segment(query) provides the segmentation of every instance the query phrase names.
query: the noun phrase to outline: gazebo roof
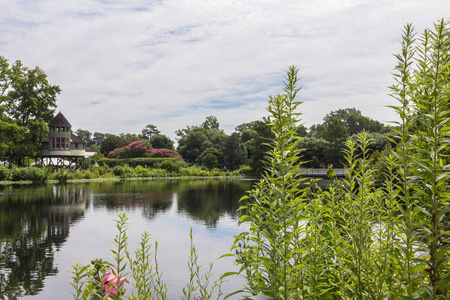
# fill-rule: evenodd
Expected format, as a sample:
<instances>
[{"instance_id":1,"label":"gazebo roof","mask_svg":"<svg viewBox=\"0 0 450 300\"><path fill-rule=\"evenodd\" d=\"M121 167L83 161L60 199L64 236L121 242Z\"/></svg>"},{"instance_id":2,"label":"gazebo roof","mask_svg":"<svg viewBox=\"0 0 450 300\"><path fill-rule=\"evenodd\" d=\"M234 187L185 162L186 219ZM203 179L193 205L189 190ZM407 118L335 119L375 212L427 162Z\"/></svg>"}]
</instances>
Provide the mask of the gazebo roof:
<instances>
[{"instance_id":1,"label":"gazebo roof","mask_svg":"<svg viewBox=\"0 0 450 300\"><path fill-rule=\"evenodd\" d=\"M60 111L49 124L49 126L70 126L71 128L71 125L65 117Z\"/></svg>"}]
</instances>

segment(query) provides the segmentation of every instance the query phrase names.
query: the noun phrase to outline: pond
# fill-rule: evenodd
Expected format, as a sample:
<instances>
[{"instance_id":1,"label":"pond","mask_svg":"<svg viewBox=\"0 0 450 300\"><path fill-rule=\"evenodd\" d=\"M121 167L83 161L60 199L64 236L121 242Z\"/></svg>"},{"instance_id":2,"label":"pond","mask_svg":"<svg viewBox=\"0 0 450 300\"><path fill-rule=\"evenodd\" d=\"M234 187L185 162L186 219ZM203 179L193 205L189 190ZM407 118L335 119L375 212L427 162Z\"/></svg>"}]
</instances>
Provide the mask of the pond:
<instances>
[{"instance_id":1,"label":"pond","mask_svg":"<svg viewBox=\"0 0 450 300\"><path fill-rule=\"evenodd\" d=\"M189 233L192 227L195 246L199 254L199 262L206 269L210 262L214 262L213 274L216 278L225 272L236 270L232 258L216 259L229 252L235 236L245 229L237 227L239 200L251 187L254 181L233 179L196 179L192 180L131 181L98 182L60 185L21 186L17 185L0 186L0 299L72 299L71 272L73 263L88 264L92 259L99 258L113 262L110 249L114 247L113 240L117 232L115 220L120 212L127 212L129 219L129 249L131 253L137 248L142 233L147 230L158 243L158 262L163 272L163 279L167 285L169 299L182 299L182 286L188 282ZM239 278L229 278L224 284L222 290L226 293L239 289L243 281Z\"/></svg>"}]
</instances>

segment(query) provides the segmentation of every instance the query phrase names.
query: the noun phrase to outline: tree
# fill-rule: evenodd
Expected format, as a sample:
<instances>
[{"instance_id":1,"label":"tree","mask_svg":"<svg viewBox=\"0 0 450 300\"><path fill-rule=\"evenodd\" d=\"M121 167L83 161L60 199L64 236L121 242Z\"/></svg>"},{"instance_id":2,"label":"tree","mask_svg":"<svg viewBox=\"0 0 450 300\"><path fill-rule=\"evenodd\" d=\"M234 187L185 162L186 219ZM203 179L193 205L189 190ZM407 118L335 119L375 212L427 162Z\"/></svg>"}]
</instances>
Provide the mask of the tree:
<instances>
[{"instance_id":1,"label":"tree","mask_svg":"<svg viewBox=\"0 0 450 300\"><path fill-rule=\"evenodd\" d=\"M270 148L267 144L272 140L274 136L268 125L267 127L267 120L258 120L250 123L252 129L243 131L241 137L241 142L244 146L246 150L248 162L253 171L260 173L264 171L264 160Z\"/></svg>"},{"instance_id":2,"label":"tree","mask_svg":"<svg viewBox=\"0 0 450 300\"><path fill-rule=\"evenodd\" d=\"M150 139L150 143L154 149L167 149L174 150L174 142L168 137L164 135L159 134L152 136L152 138Z\"/></svg>"},{"instance_id":3,"label":"tree","mask_svg":"<svg viewBox=\"0 0 450 300\"><path fill-rule=\"evenodd\" d=\"M192 129L193 129L199 126L186 126L186 128L176 130L175 133L178 137L178 139L176 140L178 140L188 135Z\"/></svg>"},{"instance_id":4,"label":"tree","mask_svg":"<svg viewBox=\"0 0 450 300\"><path fill-rule=\"evenodd\" d=\"M107 134L96 132L93 135L93 141L94 141L96 145L101 145L102 141L105 139L106 135Z\"/></svg>"},{"instance_id":5,"label":"tree","mask_svg":"<svg viewBox=\"0 0 450 300\"><path fill-rule=\"evenodd\" d=\"M219 149L215 148L206 148L202 153L197 160L202 163L201 164L209 169L218 168L222 166L223 162L223 158L222 153Z\"/></svg>"},{"instance_id":6,"label":"tree","mask_svg":"<svg viewBox=\"0 0 450 300\"><path fill-rule=\"evenodd\" d=\"M140 136L136 134L128 133L121 133L120 132L119 137L123 138L126 142L128 144L132 142L141 140Z\"/></svg>"},{"instance_id":7,"label":"tree","mask_svg":"<svg viewBox=\"0 0 450 300\"><path fill-rule=\"evenodd\" d=\"M301 137L303 137L307 136L307 129L303 124L299 124L296 130L296 134Z\"/></svg>"},{"instance_id":8,"label":"tree","mask_svg":"<svg viewBox=\"0 0 450 300\"><path fill-rule=\"evenodd\" d=\"M246 153L244 145L240 143L240 135L237 131L228 136L224 146L223 157L224 155L224 165L228 169L233 170L237 169L242 165L246 164Z\"/></svg>"},{"instance_id":9,"label":"tree","mask_svg":"<svg viewBox=\"0 0 450 300\"><path fill-rule=\"evenodd\" d=\"M27 144L26 138L28 129L25 127L16 125L16 122L8 118L0 113L0 158L4 159L11 160L22 150L23 152L22 145Z\"/></svg>"},{"instance_id":10,"label":"tree","mask_svg":"<svg viewBox=\"0 0 450 300\"><path fill-rule=\"evenodd\" d=\"M217 131L219 130L219 123L216 117L214 116L208 116L204 122L202 123L201 127L205 128L205 129Z\"/></svg>"},{"instance_id":11,"label":"tree","mask_svg":"<svg viewBox=\"0 0 450 300\"><path fill-rule=\"evenodd\" d=\"M11 148L10 146L7 155L7 159L20 165L24 165L24 158L35 155L40 142L48 133L48 124L53 118L56 105L56 96L62 91L58 86L50 84L44 71L38 67L31 69L25 66L18 60L9 67L7 60L0 56L0 111L2 122L4 122L9 123L8 128L11 129L10 124L23 134L22 143L19 147ZM24 128L19 130L19 126Z\"/></svg>"},{"instance_id":12,"label":"tree","mask_svg":"<svg viewBox=\"0 0 450 300\"><path fill-rule=\"evenodd\" d=\"M150 140L152 137L161 133L157 128L155 125L149 124L142 130L141 138L144 140Z\"/></svg>"},{"instance_id":13,"label":"tree","mask_svg":"<svg viewBox=\"0 0 450 300\"><path fill-rule=\"evenodd\" d=\"M194 163L203 164L203 152L209 148L215 148L221 153L220 157L216 157L218 160L218 164L223 164L223 149L227 136L223 131L219 129L219 124L216 117L210 116L203 122L201 126L189 126L182 130L178 130L177 135L181 137L179 138L177 151L182 155L183 159L190 163Z\"/></svg>"},{"instance_id":14,"label":"tree","mask_svg":"<svg viewBox=\"0 0 450 300\"><path fill-rule=\"evenodd\" d=\"M324 117L325 123L329 119L333 117L338 117L344 124L348 128L349 137L364 130L371 132L379 132L383 129L384 125L380 122L372 119L368 117L363 116L360 111L355 108L348 108L346 109L341 109L331 112Z\"/></svg>"},{"instance_id":15,"label":"tree","mask_svg":"<svg viewBox=\"0 0 450 300\"><path fill-rule=\"evenodd\" d=\"M92 133L87 130L79 129L78 128L75 132L76 135L84 141L86 142L86 147L88 147L95 143L92 139Z\"/></svg>"},{"instance_id":16,"label":"tree","mask_svg":"<svg viewBox=\"0 0 450 300\"><path fill-rule=\"evenodd\" d=\"M114 149L123 147L130 143L128 143L126 138L125 137L112 134L106 134L106 136L103 140L100 149L101 154L105 155L103 156L108 156L109 153L114 150Z\"/></svg>"},{"instance_id":17,"label":"tree","mask_svg":"<svg viewBox=\"0 0 450 300\"><path fill-rule=\"evenodd\" d=\"M44 71L37 67L30 69L24 66L20 61L16 61L11 68L11 80L10 84L11 89L8 93L8 104L6 113L26 126L34 121L43 121L47 124L53 119L56 106L56 95L62 91L58 86L49 84L47 80L47 76Z\"/></svg>"},{"instance_id":18,"label":"tree","mask_svg":"<svg viewBox=\"0 0 450 300\"><path fill-rule=\"evenodd\" d=\"M336 116L332 116L324 122L324 129L322 133L322 137L326 142L324 149L325 160L327 164L332 164L336 167L340 166L343 161L344 155L343 150L345 146L345 143L349 135L347 128L344 123L340 118Z\"/></svg>"},{"instance_id":19,"label":"tree","mask_svg":"<svg viewBox=\"0 0 450 300\"><path fill-rule=\"evenodd\" d=\"M300 141L298 145L298 149L302 149L300 155L302 159L305 163L304 166L308 168L322 168L326 167L326 164L324 155L324 151L326 140L313 137L305 137Z\"/></svg>"}]
</instances>

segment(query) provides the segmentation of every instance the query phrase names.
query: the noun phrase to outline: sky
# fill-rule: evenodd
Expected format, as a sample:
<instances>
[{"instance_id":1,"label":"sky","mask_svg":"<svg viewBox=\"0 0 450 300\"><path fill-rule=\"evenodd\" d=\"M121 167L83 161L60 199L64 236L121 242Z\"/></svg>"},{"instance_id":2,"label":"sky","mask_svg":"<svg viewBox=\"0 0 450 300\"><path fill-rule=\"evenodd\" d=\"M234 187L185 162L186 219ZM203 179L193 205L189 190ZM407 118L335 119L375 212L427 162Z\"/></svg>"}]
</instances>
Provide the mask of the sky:
<instances>
[{"instance_id":1,"label":"sky","mask_svg":"<svg viewBox=\"0 0 450 300\"><path fill-rule=\"evenodd\" d=\"M216 0L0 0L0 54L12 63L17 60L31 68L38 66L45 71L51 84L60 86L62 92L58 95L56 112L61 111L71 123L73 130L80 129L104 133L140 133L146 125L153 124L165 135L175 139L175 130L194 125L199 125L209 116L216 116L222 129L229 135L237 125L260 119L268 114L266 109L269 96L283 93L283 80L289 66L295 65L299 70L301 90L296 99L304 102L299 108L305 126L321 123L324 116L334 110L354 107L370 118L386 123L396 120L396 114L386 105L396 105L395 100L389 96L389 86L394 83L392 74L397 63L394 54L399 53L403 26L412 22L418 35L442 18L450 19L450 0Z\"/></svg>"}]
</instances>

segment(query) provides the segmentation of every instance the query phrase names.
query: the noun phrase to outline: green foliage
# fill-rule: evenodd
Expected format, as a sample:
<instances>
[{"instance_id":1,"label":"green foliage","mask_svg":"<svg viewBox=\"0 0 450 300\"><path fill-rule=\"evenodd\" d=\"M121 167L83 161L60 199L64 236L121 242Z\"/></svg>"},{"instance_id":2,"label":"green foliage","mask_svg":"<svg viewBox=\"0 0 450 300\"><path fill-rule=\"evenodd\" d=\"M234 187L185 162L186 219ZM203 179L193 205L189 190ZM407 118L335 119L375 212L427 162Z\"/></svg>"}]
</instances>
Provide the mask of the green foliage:
<instances>
[{"instance_id":1,"label":"green foliage","mask_svg":"<svg viewBox=\"0 0 450 300\"><path fill-rule=\"evenodd\" d=\"M92 139L92 133L87 130L79 129L78 128L75 132L74 131L75 135L82 139L82 140L86 142L85 146L88 147L95 143L94 142Z\"/></svg>"},{"instance_id":2,"label":"green foliage","mask_svg":"<svg viewBox=\"0 0 450 300\"><path fill-rule=\"evenodd\" d=\"M206 174L206 172L199 166L192 166L188 167L182 167L180 170L180 175L184 177L197 176L205 176Z\"/></svg>"},{"instance_id":3,"label":"green foliage","mask_svg":"<svg viewBox=\"0 0 450 300\"><path fill-rule=\"evenodd\" d=\"M245 124L242 124L240 128L243 129L241 134L240 141L243 145L247 154L248 164L254 171L255 173L260 174L264 171L264 161L268 151L269 151L270 147L268 144L269 141L273 140L274 136L270 128L265 120L261 121L260 120Z\"/></svg>"},{"instance_id":4,"label":"green foliage","mask_svg":"<svg viewBox=\"0 0 450 300\"><path fill-rule=\"evenodd\" d=\"M280 299L291 299L299 293L297 287L302 269L302 262L297 254L296 247L303 230L300 222L303 218L300 213L305 205L299 195L302 191L298 189L303 180L295 173L301 164L297 155L299 151L295 149L300 139L296 134L299 121L295 119L300 115L294 111L300 102L293 101L299 89L297 85L297 68L291 67L287 73L285 94L274 97L270 97L268 109L271 115L268 123L274 136L268 156L266 166L266 172L263 178L248 195L247 206L240 207L246 214L241 217L240 223L248 223L251 231L242 233L236 238L235 245L237 262L241 265L241 271L247 280L246 291L253 295L261 293Z\"/></svg>"},{"instance_id":5,"label":"green foliage","mask_svg":"<svg viewBox=\"0 0 450 300\"><path fill-rule=\"evenodd\" d=\"M373 132L371 133L380 132L384 128L383 124L370 118L363 116L360 111L354 108L349 108L345 109L340 109L327 114L324 118L325 124L330 118L336 117L340 119L348 130L349 137L363 131Z\"/></svg>"},{"instance_id":6,"label":"green foliage","mask_svg":"<svg viewBox=\"0 0 450 300\"><path fill-rule=\"evenodd\" d=\"M164 160L166 161L162 161L157 167L165 170L171 173L177 173L179 172L181 168L181 163L180 165L179 161L169 160Z\"/></svg>"},{"instance_id":7,"label":"green foliage","mask_svg":"<svg viewBox=\"0 0 450 300\"><path fill-rule=\"evenodd\" d=\"M326 141L322 139L320 139L313 137L305 137L298 143L298 149L302 150L300 154L301 158L305 163L304 167L311 168L324 168L326 165L326 161L324 156L324 152Z\"/></svg>"},{"instance_id":8,"label":"green foliage","mask_svg":"<svg viewBox=\"0 0 450 300\"><path fill-rule=\"evenodd\" d=\"M50 177L51 173L51 168L31 167L14 167L10 169L4 166L0 166L0 180L24 181L41 182L45 182Z\"/></svg>"},{"instance_id":9,"label":"green foliage","mask_svg":"<svg viewBox=\"0 0 450 300\"><path fill-rule=\"evenodd\" d=\"M240 133L235 132L228 136L224 146L223 161L223 165L227 167L227 169L232 170L236 170L242 165L246 163L246 158L247 154L244 145L240 141Z\"/></svg>"},{"instance_id":10,"label":"green foliage","mask_svg":"<svg viewBox=\"0 0 450 300\"><path fill-rule=\"evenodd\" d=\"M223 158L221 153L218 149L214 148L208 148L203 151L203 152L199 157L198 159L201 163L204 166L209 169L217 168L221 165L219 162L219 158Z\"/></svg>"},{"instance_id":11,"label":"green foliage","mask_svg":"<svg viewBox=\"0 0 450 300\"><path fill-rule=\"evenodd\" d=\"M69 172L64 168L61 168L55 175L55 179L57 179L60 183L64 183L67 182L70 176Z\"/></svg>"},{"instance_id":12,"label":"green foliage","mask_svg":"<svg viewBox=\"0 0 450 300\"><path fill-rule=\"evenodd\" d=\"M26 180L27 176L26 173L25 168L13 167L10 171L10 176L11 180L16 181Z\"/></svg>"},{"instance_id":13,"label":"green foliage","mask_svg":"<svg viewBox=\"0 0 450 300\"><path fill-rule=\"evenodd\" d=\"M134 169L134 173L138 176L136 177L150 177L150 173L151 174L149 169L139 165Z\"/></svg>"},{"instance_id":14,"label":"green foliage","mask_svg":"<svg viewBox=\"0 0 450 300\"><path fill-rule=\"evenodd\" d=\"M150 142L151 146L155 149L167 149L174 150L174 143L170 138L166 136L161 134L156 134L158 135L155 135L150 138Z\"/></svg>"},{"instance_id":15,"label":"green foliage","mask_svg":"<svg viewBox=\"0 0 450 300\"><path fill-rule=\"evenodd\" d=\"M29 169L30 173L29 174L30 180L34 182L44 182L47 180L48 176L48 174L45 169L37 167L33 167Z\"/></svg>"},{"instance_id":16,"label":"green foliage","mask_svg":"<svg viewBox=\"0 0 450 300\"><path fill-rule=\"evenodd\" d=\"M10 177L10 173L8 167L0 165L0 181L8 180Z\"/></svg>"},{"instance_id":17,"label":"green foliage","mask_svg":"<svg viewBox=\"0 0 450 300\"><path fill-rule=\"evenodd\" d=\"M113 170L114 175L119 177L122 178L132 177L133 173L134 173L132 167L131 169L128 165L120 166L118 165L114 167Z\"/></svg>"},{"instance_id":18,"label":"green foliage","mask_svg":"<svg viewBox=\"0 0 450 300\"><path fill-rule=\"evenodd\" d=\"M321 136L326 142L324 145L324 157L327 164L332 164L336 166L341 166L344 156L343 150L346 141L349 136L347 129L344 123L341 119L336 116L333 116L324 123L324 128Z\"/></svg>"},{"instance_id":19,"label":"green foliage","mask_svg":"<svg viewBox=\"0 0 450 300\"><path fill-rule=\"evenodd\" d=\"M201 126L188 127L183 130L177 131L177 133L180 137L177 150L183 158L183 159L192 164L196 163L199 164L203 164L203 158L213 151L210 149L216 149L218 153L213 153L217 160L217 165L223 165L223 151L227 135L221 130L219 130L219 125L216 117L209 116ZM212 161L210 155L210 159L207 159L208 163Z\"/></svg>"},{"instance_id":20,"label":"green foliage","mask_svg":"<svg viewBox=\"0 0 450 300\"><path fill-rule=\"evenodd\" d=\"M56 97L61 91L59 87L55 85L51 85L47 80L47 76L43 70L38 67L30 69L22 64L19 60L15 62L10 66L5 58L0 56L0 157L5 158L10 162L20 166L24 165L24 158L34 156L41 141L48 133L48 123L53 118L54 110L56 106Z\"/></svg>"}]
</instances>

